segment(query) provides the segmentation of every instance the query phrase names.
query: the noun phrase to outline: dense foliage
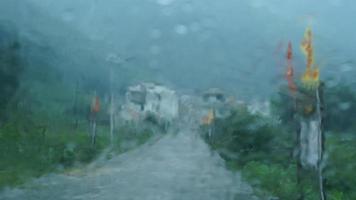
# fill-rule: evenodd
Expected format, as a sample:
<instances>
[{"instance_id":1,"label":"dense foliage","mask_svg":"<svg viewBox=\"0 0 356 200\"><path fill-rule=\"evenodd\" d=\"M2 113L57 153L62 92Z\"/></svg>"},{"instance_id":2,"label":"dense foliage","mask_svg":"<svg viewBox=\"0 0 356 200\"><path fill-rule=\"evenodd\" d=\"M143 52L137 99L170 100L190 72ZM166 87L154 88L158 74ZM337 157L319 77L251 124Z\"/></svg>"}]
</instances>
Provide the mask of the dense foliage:
<instances>
[{"instance_id":1,"label":"dense foliage","mask_svg":"<svg viewBox=\"0 0 356 200\"><path fill-rule=\"evenodd\" d=\"M214 150L218 151L222 157L226 160L227 167L233 170L240 170L246 179L257 188L256 192L262 196L275 196L281 199L296 199L299 195L299 187L297 183L297 173L295 159L293 155L293 151L295 144L295 132L290 128L288 123L278 122L274 121L275 116L267 117L249 113L245 107L240 107L235 110L231 116L225 119L220 119L215 122L215 131L212 137L209 138L204 135L208 142ZM356 187L354 176L356 169L356 152L355 146L356 138L353 134L345 134L341 135L336 132L326 134L326 157L325 168L326 188L328 199L337 200L341 200L356 199L356 194L352 188ZM318 199L318 189L315 185L316 181L311 174L305 173L303 185L305 193L305 199L310 200ZM356 133L355 128L349 131Z\"/></svg>"},{"instance_id":2,"label":"dense foliage","mask_svg":"<svg viewBox=\"0 0 356 200\"><path fill-rule=\"evenodd\" d=\"M15 36L10 32L0 27L0 95L0 118L4 118L4 111L6 107L16 92L19 87L19 78L23 70L23 62L20 55L20 49L21 47Z\"/></svg>"},{"instance_id":3,"label":"dense foliage","mask_svg":"<svg viewBox=\"0 0 356 200\"><path fill-rule=\"evenodd\" d=\"M328 130L333 131L340 133L351 132L356 130L356 93L350 86L346 85L337 85L335 86L330 86L325 90L325 94L328 98L325 98L326 102L326 121L325 125Z\"/></svg>"},{"instance_id":4,"label":"dense foliage","mask_svg":"<svg viewBox=\"0 0 356 200\"><path fill-rule=\"evenodd\" d=\"M65 172L80 167L93 161L101 154L105 152L108 159L113 155L127 151L146 142L153 134L150 129L140 129L124 126L115 131L114 141L110 143L109 130L108 101L102 101L101 110L97 115L97 138L94 146L90 141L90 125L89 116L91 101L95 90L99 90L100 99L105 99L108 90L102 89L100 84L90 85L96 81L80 79L76 80L66 79L63 73L41 58L32 58L31 62L26 62L25 58L28 52L23 52L21 45L14 36L17 32L6 32L0 26L0 148L0 190L7 186L12 186L26 182L31 178L38 177L53 172ZM102 151L109 148L111 151ZM29 43L27 47L33 45Z\"/></svg>"},{"instance_id":5,"label":"dense foliage","mask_svg":"<svg viewBox=\"0 0 356 200\"><path fill-rule=\"evenodd\" d=\"M352 132L355 128L356 112L355 114L356 106L356 93L350 86L346 85L340 85L330 86L329 87L327 83L324 90L325 112L325 122L324 124L327 131L342 133ZM277 95L273 98L271 102L273 114L279 118L283 124L290 127L294 127L293 116L293 99L287 94L289 93L285 88L281 88Z\"/></svg>"},{"instance_id":6,"label":"dense foliage","mask_svg":"<svg viewBox=\"0 0 356 200\"><path fill-rule=\"evenodd\" d=\"M224 157L229 158L229 153L233 153L241 166L252 160L258 160L266 163L270 162L270 158L266 158L265 155L268 154L275 155L272 159L279 159L279 156L286 156L290 154L291 149L291 145L279 139L290 140L292 135L284 132L278 128L276 123L269 119L263 116L250 114L246 107L239 107L226 119L220 119L215 122L215 132L210 139L210 144L221 152ZM225 151L227 155L223 155Z\"/></svg>"},{"instance_id":7,"label":"dense foliage","mask_svg":"<svg viewBox=\"0 0 356 200\"><path fill-rule=\"evenodd\" d=\"M37 177L47 173L55 171L59 172L81 166L91 162L110 145L107 127L101 124L98 129L98 137L95 146L92 145L87 131L84 126L75 130L63 127L56 132L52 132L44 126L39 126L37 122L17 115L17 118L6 124L0 128L0 188L6 186L18 184L22 183L30 178ZM142 130L138 131L128 127L123 127L117 132L111 154L106 154L111 157L113 154L122 153L146 142L153 134L148 130Z\"/></svg>"}]
</instances>

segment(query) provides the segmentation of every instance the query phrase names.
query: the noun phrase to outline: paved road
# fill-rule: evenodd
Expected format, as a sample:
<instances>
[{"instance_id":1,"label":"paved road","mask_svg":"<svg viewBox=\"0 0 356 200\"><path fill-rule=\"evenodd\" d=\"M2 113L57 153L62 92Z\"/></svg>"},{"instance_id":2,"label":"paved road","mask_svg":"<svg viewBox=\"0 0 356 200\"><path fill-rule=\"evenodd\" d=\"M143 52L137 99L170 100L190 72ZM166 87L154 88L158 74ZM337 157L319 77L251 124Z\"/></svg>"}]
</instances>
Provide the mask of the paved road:
<instances>
[{"instance_id":1,"label":"paved road","mask_svg":"<svg viewBox=\"0 0 356 200\"><path fill-rule=\"evenodd\" d=\"M234 200L253 200L252 191L251 187L242 181L239 174L235 174L226 170L223 161L217 154L212 152L204 141L190 130L185 130L176 135L167 135L154 143L145 145L140 148L114 158L99 167L96 167L85 170L85 174L79 175L50 175L43 177L25 185L23 189L14 189L8 190L0 194L0 199L13 200Z\"/></svg>"}]
</instances>

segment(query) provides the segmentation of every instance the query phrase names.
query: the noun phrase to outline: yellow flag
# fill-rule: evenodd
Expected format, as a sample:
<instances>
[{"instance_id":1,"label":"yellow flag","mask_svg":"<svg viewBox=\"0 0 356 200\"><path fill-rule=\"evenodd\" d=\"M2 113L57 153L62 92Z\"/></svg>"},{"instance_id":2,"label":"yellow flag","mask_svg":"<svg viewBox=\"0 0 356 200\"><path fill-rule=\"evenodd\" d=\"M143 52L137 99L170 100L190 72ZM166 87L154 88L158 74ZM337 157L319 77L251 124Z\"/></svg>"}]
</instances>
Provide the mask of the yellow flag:
<instances>
[{"instance_id":1,"label":"yellow flag","mask_svg":"<svg viewBox=\"0 0 356 200\"><path fill-rule=\"evenodd\" d=\"M208 115L203 118L202 123L205 125L209 125L213 122L214 118L214 114L213 110L210 110L208 114Z\"/></svg>"},{"instance_id":2,"label":"yellow flag","mask_svg":"<svg viewBox=\"0 0 356 200\"><path fill-rule=\"evenodd\" d=\"M314 64L315 61L314 56L314 49L313 44L312 31L310 27L308 27L305 32L304 38L301 44L301 48L302 52L306 57L307 61L306 66L306 70L301 78L301 80L304 86L310 89L314 89L318 87L319 85L319 68L315 65Z\"/></svg>"}]
</instances>

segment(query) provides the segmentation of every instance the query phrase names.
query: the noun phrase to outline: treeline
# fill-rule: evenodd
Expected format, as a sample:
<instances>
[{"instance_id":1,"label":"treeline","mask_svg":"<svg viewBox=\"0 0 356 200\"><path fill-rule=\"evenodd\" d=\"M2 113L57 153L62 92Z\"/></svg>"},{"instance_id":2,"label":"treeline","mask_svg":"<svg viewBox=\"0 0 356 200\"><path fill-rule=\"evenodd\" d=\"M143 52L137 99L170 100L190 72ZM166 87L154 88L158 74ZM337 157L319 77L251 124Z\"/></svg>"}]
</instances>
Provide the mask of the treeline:
<instances>
[{"instance_id":1,"label":"treeline","mask_svg":"<svg viewBox=\"0 0 356 200\"><path fill-rule=\"evenodd\" d=\"M21 59L20 50L21 47L18 41L15 33L0 26L0 94L1 92L0 99L0 123L5 120L6 116L6 110L7 106L11 101L14 97L20 85L19 80L22 73L24 69L24 61Z\"/></svg>"},{"instance_id":2,"label":"treeline","mask_svg":"<svg viewBox=\"0 0 356 200\"><path fill-rule=\"evenodd\" d=\"M55 55L49 47L41 47L18 37L16 29L6 26L0 26L0 152L0 190L7 186L14 186L25 182L32 178L52 172L63 172L86 164L92 161L107 148L112 147L108 155L108 159L115 154L121 153L144 143L154 134L148 129L137 129L127 126L116 129L114 141L110 143L109 130L108 101L104 99L108 89L107 83L71 74L65 74L59 70L60 66L54 66L50 59L55 59ZM95 145L92 144L90 137L90 108L95 89L101 100L101 109L97 115L97 136ZM37 52L27 52L30 48Z\"/></svg>"}]
</instances>

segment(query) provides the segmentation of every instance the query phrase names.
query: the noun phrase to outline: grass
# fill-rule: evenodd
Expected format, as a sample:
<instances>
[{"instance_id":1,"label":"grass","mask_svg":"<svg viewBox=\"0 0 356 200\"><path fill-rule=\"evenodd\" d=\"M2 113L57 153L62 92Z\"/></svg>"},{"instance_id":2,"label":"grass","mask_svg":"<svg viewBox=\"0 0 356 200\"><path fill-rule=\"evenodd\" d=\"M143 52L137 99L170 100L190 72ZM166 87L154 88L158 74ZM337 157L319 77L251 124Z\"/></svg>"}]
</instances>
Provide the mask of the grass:
<instances>
[{"instance_id":1,"label":"grass","mask_svg":"<svg viewBox=\"0 0 356 200\"><path fill-rule=\"evenodd\" d=\"M45 126L43 124L39 125L34 121L17 116L16 118L5 124L0 127L0 189L9 186L14 186L22 184L32 178L35 178L51 172L61 172L83 166L93 161L106 148L110 147L109 132L106 126L100 124L98 127L96 144L92 147L86 126L76 129L63 123L60 130L53 131L52 129ZM154 134L149 130L139 130L128 127L122 127L117 132L112 150L112 154L119 154L145 143ZM133 144L128 146L124 144Z\"/></svg>"},{"instance_id":2,"label":"grass","mask_svg":"<svg viewBox=\"0 0 356 200\"><path fill-rule=\"evenodd\" d=\"M282 200L292 200L297 199L300 193L300 188L297 183L296 168L295 160L292 155L292 149L294 142L291 132L280 124L276 124L270 119L250 114L244 108L240 108L233 114L229 118L216 121L216 135L207 141L213 149L217 151L226 161L226 165L228 169L241 172L243 176L255 189L256 194L264 198L270 196L277 197ZM328 199L333 200L351 200L356 199L356 173L356 138L354 134L348 134L328 133L326 139L326 165L324 175L326 182L325 186ZM312 200L319 199L318 193L317 180L313 173L309 171L303 171L302 182L305 200Z\"/></svg>"},{"instance_id":3,"label":"grass","mask_svg":"<svg viewBox=\"0 0 356 200\"><path fill-rule=\"evenodd\" d=\"M79 163L84 164L91 162L100 152L105 147L105 143L104 139L99 139L100 142L94 147L91 146L87 134L79 131L75 133L71 132L66 132L59 134L47 133L43 130L39 128L26 126L27 127L19 127L18 124L10 123L3 126L0 130L0 157L1 161L0 166L0 188L7 186L12 186L20 184L33 177L37 177L47 173L71 167Z\"/></svg>"},{"instance_id":4,"label":"grass","mask_svg":"<svg viewBox=\"0 0 356 200\"><path fill-rule=\"evenodd\" d=\"M1 109L0 117L0 190L5 187L10 187L22 184L33 178L39 177L51 172L60 173L70 171L74 169L80 168L96 159L107 148L112 147L107 158L127 151L145 143L154 133L149 129L139 129L128 126L123 126L119 130L115 130L115 140L111 146L110 142L108 118L106 111L109 105L103 101L101 107L101 111L97 116L97 137L95 146L92 146L90 138L88 134L89 130L88 116L92 98L92 91L87 91L82 88L77 95L77 102L75 106L73 102L74 96L73 86L69 83L59 80L47 80L39 81L35 78L28 77L28 79L22 80L22 86L15 97L6 107ZM76 112L72 109L76 106Z\"/></svg>"}]
</instances>

